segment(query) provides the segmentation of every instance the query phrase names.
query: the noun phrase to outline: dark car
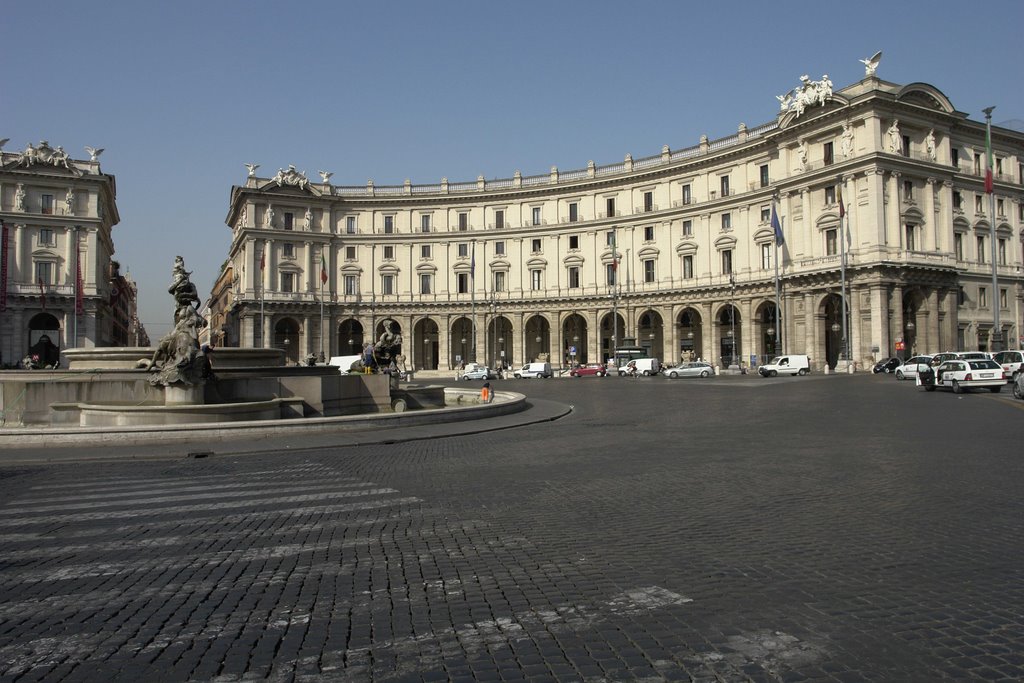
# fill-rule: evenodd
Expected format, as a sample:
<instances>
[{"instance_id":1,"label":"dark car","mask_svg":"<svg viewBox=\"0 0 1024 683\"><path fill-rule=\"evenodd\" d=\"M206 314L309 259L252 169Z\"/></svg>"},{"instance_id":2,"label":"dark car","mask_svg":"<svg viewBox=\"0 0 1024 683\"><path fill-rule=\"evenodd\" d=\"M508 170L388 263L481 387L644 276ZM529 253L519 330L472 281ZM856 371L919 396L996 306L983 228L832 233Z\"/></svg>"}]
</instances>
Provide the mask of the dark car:
<instances>
[{"instance_id":1,"label":"dark car","mask_svg":"<svg viewBox=\"0 0 1024 683\"><path fill-rule=\"evenodd\" d=\"M872 372L877 374L882 373L889 374L895 371L902 363L901 359L896 357L881 360L873 366Z\"/></svg>"}]
</instances>

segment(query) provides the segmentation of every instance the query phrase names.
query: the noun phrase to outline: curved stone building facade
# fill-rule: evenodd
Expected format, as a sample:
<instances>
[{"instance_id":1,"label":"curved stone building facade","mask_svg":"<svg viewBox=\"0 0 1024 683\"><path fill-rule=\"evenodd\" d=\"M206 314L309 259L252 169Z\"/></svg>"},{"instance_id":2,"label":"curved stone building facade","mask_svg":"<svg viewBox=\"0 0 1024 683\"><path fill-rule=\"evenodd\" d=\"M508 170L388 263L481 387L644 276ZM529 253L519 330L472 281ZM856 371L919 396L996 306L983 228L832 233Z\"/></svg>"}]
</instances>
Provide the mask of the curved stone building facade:
<instances>
[{"instance_id":1,"label":"curved stone building facade","mask_svg":"<svg viewBox=\"0 0 1024 683\"><path fill-rule=\"evenodd\" d=\"M291 167L268 178L251 169L245 185L233 187L227 223L231 227L232 310L224 314L223 336L243 345L284 347L290 358L357 353L393 319L401 327L407 363L418 369L448 369L466 359L508 366L543 358L555 365L606 360L618 344L633 343L668 362L696 356L724 364L754 365L781 351L810 354L814 368L834 367L847 356L863 366L882 356L992 347L994 306L998 306L1003 346L1018 347L1021 334L1024 134L994 127L994 215L984 188L985 124L957 111L939 89L921 82L903 86L870 77L834 93L829 80L808 80L784 98L777 120L692 147L607 165L496 180L423 185L342 187L322 171L318 183ZM774 203L785 241L778 249L771 218ZM992 254L996 255L997 288L993 291Z\"/></svg>"}]
</instances>

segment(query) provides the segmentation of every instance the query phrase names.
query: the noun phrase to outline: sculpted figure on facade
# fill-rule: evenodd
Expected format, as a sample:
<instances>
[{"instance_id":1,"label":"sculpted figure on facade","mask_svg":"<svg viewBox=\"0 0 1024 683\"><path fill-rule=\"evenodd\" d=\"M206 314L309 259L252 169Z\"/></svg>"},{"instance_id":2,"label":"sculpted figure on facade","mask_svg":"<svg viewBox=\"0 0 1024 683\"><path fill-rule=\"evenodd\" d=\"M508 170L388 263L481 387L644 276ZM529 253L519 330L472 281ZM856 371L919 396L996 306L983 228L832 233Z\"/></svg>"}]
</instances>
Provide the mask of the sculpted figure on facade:
<instances>
[{"instance_id":1,"label":"sculpted figure on facade","mask_svg":"<svg viewBox=\"0 0 1024 683\"><path fill-rule=\"evenodd\" d=\"M902 154L904 150L902 137L900 132L898 119L895 119L887 131L888 145L888 152L895 154Z\"/></svg>"},{"instance_id":2,"label":"sculpted figure on facade","mask_svg":"<svg viewBox=\"0 0 1024 683\"><path fill-rule=\"evenodd\" d=\"M73 215L74 211L74 199L75 201L74 189L69 187L64 200L65 204L65 211L66 215Z\"/></svg>"},{"instance_id":3,"label":"sculpted figure on facade","mask_svg":"<svg viewBox=\"0 0 1024 683\"><path fill-rule=\"evenodd\" d=\"M296 186L304 190L308 184L308 180L303 172L301 173L297 171L294 165L289 165L288 170L279 169L273 180L279 187L285 185L292 186Z\"/></svg>"},{"instance_id":4,"label":"sculpted figure on facade","mask_svg":"<svg viewBox=\"0 0 1024 683\"><path fill-rule=\"evenodd\" d=\"M865 65L865 77L873 77L875 74L881 58L882 56L882 51L878 51L870 58L858 60Z\"/></svg>"},{"instance_id":5,"label":"sculpted figure on facade","mask_svg":"<svg viewBox=\"0 0 1024 683\"><path fill-rule=\"evenodd\" d=\"M36 163L37 159L37 151L31 143L28 143L25 149L20 156L17 163L24 166L29 167Z\"/></svg>"},{"instance_id":6,"label":"sculpted figure on facade","mask_svg":"<svg viewBox=\"0 0 1024 683\"><path fill-rule=\"evenodd\" d=\"M307 207L304 216L304 229L309 232L312 228L313 220L313 214L310 208Z\"/></svg>"},{"instance_id":7,"label":"sculpted figure on facade","mask_svg":"<svg viewBox=\"0 0 1024 683\"><path fill-rule=\"evenodd\" d=\"M841 137L841 143L840 147L843 158L848 158L852 156L854 149L854 134L851 126L847 121L843 125L843 131Z\"/></svg>"},{"instance_id":8,"label":"sculpted figure on facade","mask_svg":"<svg viewBox=\"0 0 1024 683\"><path fill-rule=\"evenodd\" d=\"M256 174L256 170L261 166L259 164L251 163L246 163L245 165L247 169L247 177L254 178Z\"/></svg>"},{"instance_id":9,"label":"sculpted figure on facade","mask_svg":"<svg viewBox=\"0 0 1024 683\"><path fill-rule=\"evenodd\" d=\"M330 179L334 174L333 172L329 172L320 170L318 173L322 179L322 183L326 185L329 183Z\"/></svg>"},{"instance_id":10,"label":"sculpted figure on facade","mask_svg":"<svg viewBox=\"0 0 1024 683\"><path fill-rule=\"evenodd\" d=\"M933 162L937 160L937 152L936 139L934 133L934 129L930 129L925 139L925 146L928 157Z\"/></svg>"},{"instance_id":11,"label":"sculpted figure on facade","mask_svg":"<svg viewBox=\"0 0 1024 683\"><path fill-rule=\"evenodd\" d=\"M274 219L275 213L272 205L268 205L265 216L265 227L272 228L274 224Z\"/></svg>"},{"instance_id":12,"label":"sculpted figure on facade","mask_svg":"<svg viewBox=\"0 0 1024 683\"><path fill-rule=\"evenodd\" d=\"M26 212L26 193L23 184L19 183L17 186L15 196L15 210L19 212Z\"/></svg>"},{"instance_id":13,"label":"sculpted figure on facade","mask_svg":"<svg viewBox=\"0 0 1024 683\"><path fill-rule=\"evenodd\" d=\"M805 74L800 77L801 84L785 95L775 97L780 101L780 108L782 112L794 111L797 116L802 115L807 107L814 105L824 105L833 94L833 84L826 73L820 81L812 81L809 76Z\"/></svg>"},{"instance_id":14,"label":"sculpted figure on facade","mask_svg":"<svg viewBox=\"0 0 1024 683\"><path fill-rule=\"evenodd\" d=\"M806 169L808 154L808 146L806 141L802 141L797 148L797 153L799 164L799 171L804 171Z\"/></svg>"},{"instance_id":15,"label":"sculpted figure on facade","mask_svg":"<svg viewBox=\"0 0 1024 683\"><path fill-rule=\"evenodd\" d=\"M97 162L100 155L104 150L104 148L95 148L87 146L84 148L90 155L90 162Z\"/></svg>"}]
</instances>

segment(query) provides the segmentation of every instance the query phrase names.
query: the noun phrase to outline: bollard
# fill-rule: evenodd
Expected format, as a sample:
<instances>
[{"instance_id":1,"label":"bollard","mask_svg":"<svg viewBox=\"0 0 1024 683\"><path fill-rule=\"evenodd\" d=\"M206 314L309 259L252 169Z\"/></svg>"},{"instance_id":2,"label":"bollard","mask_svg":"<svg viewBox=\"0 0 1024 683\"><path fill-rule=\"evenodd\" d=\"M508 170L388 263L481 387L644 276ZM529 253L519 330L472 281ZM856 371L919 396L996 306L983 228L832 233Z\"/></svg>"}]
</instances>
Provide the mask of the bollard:
<instances>
[{"instance_id":1,"label":"bollard","mask_svg":"<svg viewBox=\"0 0 1024 683\"><path fill-rule=\"evenodd\" d=\"M489 403L491 399L491 394L490 385L487 381L483 386L481 393L481 402L485 403Z\"/></svg>"}]
</instances>

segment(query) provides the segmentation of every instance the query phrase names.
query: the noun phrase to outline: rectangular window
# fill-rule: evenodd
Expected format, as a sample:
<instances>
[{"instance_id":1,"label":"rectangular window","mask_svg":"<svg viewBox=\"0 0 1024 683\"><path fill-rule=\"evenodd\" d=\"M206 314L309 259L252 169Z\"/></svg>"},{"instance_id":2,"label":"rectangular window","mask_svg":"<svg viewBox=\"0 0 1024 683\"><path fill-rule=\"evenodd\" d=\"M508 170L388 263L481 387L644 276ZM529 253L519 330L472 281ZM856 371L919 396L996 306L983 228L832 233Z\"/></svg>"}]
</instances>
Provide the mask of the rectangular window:
<instances>
[{"instance_id":1,"label":"rectangular window","mask_svg":"<svg viewBox=\"0 0 1024 683\"><path fill-rule=\"evenodd\" d=\"M284 212L284 230L293 230L294 226L294 214L290 212Z\"/></svg>"},{"instance_id":2,"label":"rectangular window","mask_svg":"<svg viewBox=\"0 0 1024 683\"><path fill-rule=\"evenodd\" d=\"M281 291L284 293L294 293L295 273L285 272L281 274Z\"/></svg>"},{"instance_id":3,"label":"rectangular window","mask_svg":"<svg viewBox=\"0 0 1024 683\"><path fill-rule=\"evenodd\" d=\"M493 272L493 287L495 292L502 292L506 291L506 273L503 271Z\"/></svg>"},{"instance_id":4,"label":"rectangular window","mask_svg":"<svg viewBox=\"0 0 1024 683\"><path fill-rule=\"evenodd\" d=\"M431 259L431 245L425 244L421 246L421 259Z\"/></svg>"},{"instance_id":5,"label":"rectangular window","mask_svg":"<svg viewBox=\"0 0 1024 683\"><path fill-rule=\"evenodd\" d=\"M390 234L394 233L394 216L388 215L384 217L384 234Z\"/></svg>"},{"instance_id":6,"label":"rectangular window","mask_svg":"<svg viewBox=\"0 0 1024 683\"><path fill-rule=\"evenodd\" d=\"M917 249L916 244L916 226L908 223L905 227L906 249L910 251L914 251Z\"/></svg>"},{"instance_id":7,"label":"rectangular window","mask_svg":"<svg viewBox=\"0 0 1024 683\"><path fill-rule=\"evenodd\" d=\"M644 212L648 212L653 211L654 206L653 203L653 192L648 191L643 193Z\"/></svg>"},{"instance_id":8,"label":"rectangular window","mask_svg":"<svg viewBox=\"0 0 1024 683\"><path fill-rule=\"evenodd\" d=\"M578 203L574 202L569 204L569 222L577 222L579 219L579 214Z\"/></svg>"},{"instance_id":9,"label":"rectangular window","mask_svg":"<svg viewBox=\"0 0 1024 683\"><path fill-rule=\"evenodd\" d=\"M569 235L569 250L579 250L579 235Z\"/></svg>"},{"instance_id":10,"label":"rectangular window","mask_svg":"<svg viewBox=\"0 0 1024 683\"><path fill-rule=\"evenodd\" d=\"M997 199L997 215L1001 217L1005 216L1004 203L1004 199Z\"/></svg>"},{"instance_id":11,"label":"rectangular window","mask_svg":"<svg viewBox=\"0 0 1024 683\"><path fill-rule=\"evenodd\" d=\"M835 256L838 252L837 229L830 229L825 231L824 235L825 239L825 252L827 256Z\"/></svg>"},{"instance_id":12,"label":"rectangular window","mask_svg":"<svg viewBox=\"0 0 1024 683\"><path fill-rule=\"evenodd\" d=\"M962 306L966 303L967 299L966 292L965 288L962 286L958 286L958 305Z\"/></svg>"},{"instance_id":13,"label":"rectangular window","mask_svg":"<svg viewBox=\"0 0 1024 683\"><path fill-rule=\"evenodd\" d=\"M541 253L541 239L531 239L531 251L534 253Z\"/></svg>"},{"instance_id":14,"label":"rectangular window","mask_svg":"<svg viewBox=\"0 0 1024 683\"><path fill-rule=\"evenodd\" d=\"M421 273L419 278L420 282L420 294L432 294L432 275L425 273Z\"/></svg>"},{"instance_id":15,"label":"rectangular window","mask_svg":"<svg viewBox=\"0 0 1024 683\"><path fill-rule=\"evenodd\" d=\"M980 214L984 214L982 196L980 195L975 195L975 213Z\"/></svg>"},{"instance_id":16,"label":"rectangular window","mask_svg":"<svg viewBox=\"0 0 1024 683\"><path fill-rule=\"evenodd\" d=\"M956 147L952 147L951 152L951 162L954 167L959 167L959 151Z\"/></svg>"},{"instance_id":17,"label":"rectangular window","mask_svg":"<svg viewBox=\"0 0 1024 683\"><path fill-rule=\"evenodd\" d=\"M909 157L911 149L911 141L909 135L902 135L903 148L902 152L903 156Z\"/></svg>"},{"instance_id":18,"label":"rectangular window","mask_svg":"<svg viewBox=\"0 0 1024 683\"><path fill-rule=\"evenodd\" d=\"M649 242L655 240L654 230L654 226L644 226L644 240Z\"/></svg>"},{"instance_id":19,"label":"rectangular window","mask_svg":"<svg viewBox=\"0 0 1024 683\"><path fill-rule=\"evenodd\" d=\"M531 281L531 289L538 292L541 288L542 282L542 270L536 269L530 271Z\"/></svg>"},{"instance_id":20,"label":"rectangular window","mask_svg":"<svg viewBox=\"0 0 1024 683\"><path fill-rule=\"evenodd\" d=\"M469 243L457 243L457 255L461 258L465 258L469 256Z\"/></svg>"},{"instance_id":21,"label":"rectangular window","mask_svg":"<svg viewBox=\"0 0 1024 683\"><path fill-rule=\"evenodd\" d=\"M49 228L40 228L38 236L39 245L44 246L55 246L55 238L54 231Z\"/></svg>"},{"instance_id":22,"label":"rectangular window","mask_svg":"<svg viewBox=\"0 0 1024 683\"><path fill-rule=\"evenodd\" d=\"M420 217L421 228L421 232L427 233L431 231L431 214L422 214Z\"/></svg>"},{"instance_id":23,"label":"rectangular window","mask_svg":"<svg viewBox=\"0 0 1024 683\"><path fill-rule=\"evenodd\" d=\"M495 229L503 229L505 226L505 210L495 210Z\"/></svg>"},{"instance_id":24,"label":"rectangular window","mask_svg":"<svg viewBox=\"0 0 1024 683\"><path fill-rule=\"evenodd\" d=\"M760 172L759 170L760 180L760 184L761 188L766 187L770 184L769 171L769 166L766 164L760 166Z\"/></svg>"},{"instance_id":25,"label":"rectangular window","mask_svg":"<svg viewBox=\"0 0 1024 683\"><path fill-rule=\"evenodd\" d=\"M537 226L541 225L541 207L532 207L532 225Z\"/></svg>"},{"instance_id":26,"label":"rectangular window","mask_svg":"<svg viewBox=\"0 0 1024 683\"><path fill-rule=\"evenodd\" d=\"M905 180L903 183L903 194L906 201L913 201L913 181Z\"/></svg>"},{"instance_id":27,"label":"rectangular window","mask_svg":"<svg viewBox=\"0 0 1024 683\"><path fill-rule=\"evenodd\" d=\"M468 213L458 213L458 231L468 231L469 227L468 218Z\"/></svg>"},{"instance_id":28,"label":"rectangular window","mask_svg":"<svg viewBox=\"0 0 1024 683\"><path fill-rule=\"evenodd\" d=\"M612 262L606 265L606 282L608 286L615 286L617 281L617 271L615 266Z\"/></svg>"},{"instance_id":29,"label":"rectangular window","mask_svg":"<svg viewBox=\"0 0 1024 683\"><path fill-rule=\"evenodd\" d=\"M394 295L394 275L387 274L381 276L381 291L383 295Z\"/></svg>"},{"instance_id":30,"label":"rectangular window","mask_svg":"<svg viewBox=\"0 0 1024 683\"><path fill-rule=\"evenodd\" d=\"M998 257L998 263L1001 265L1007 265L1007 240L1004 238L999 238L997 243Z\"/></svg>"},{"instance_id":31,"label":"rectangular window","mask_svg":"<svg viewBox=\"0 0 1024 683\"><path fill-rule=\"evenodd\" d=\"M974 174L981 175L982 171L982 155L977 153L974 156Z\"/></svg>"},{"instance_id":32,"label":"rectangular window","mask_svg":"<svg viewBox=\"0 0 1024 683\"><path fill-rule=\"evenodd\" d=\"M53 195L49 194L41 194L41 213L47 215L53 215L54 199Z\"/></svg>"},{"instance_id":33,"label":"rectangular window","mask_svg":"<svg viewBox=\"0 0 1024 683\"><path fill-rule=\"evenodd\" d=\"M721 176L720 181L721 196L725 197L729 196L730 192L730 183L729 176Z\"/></svg>"},{"instance_id":34,"label":"rectangular window","mask_svg":"<svg viewBox=\"0 0 1024 683\"><path fill-rule=\"evenodd\" d=\"M498 241L494 243L495 255L498 256L505 256L505 241Z\"/></svg>"},{"instance_id":35,"label":"rectangular window","mask_svg":"<svg viewBox=\"0 0 1024 683\"><path fill-rule=\"evenodd\" d=\"M823 153L824 165L828 166L834 164L834 149L833 142L825 142L823 148Z\"/></svg>"},{"instance_id":36,"label":"rectangular window","mask_svg":"<svg viewBox=\"0 0 1024 683\"><path fill-rule=\"evenodd\" d=\"M957 260L964 260L964 242L962 233L955 233L954 238L954 244L955 256Z\"/></svg>"},{"instance_id":37,"label":"rectangular window","mask_svg":"<svg viewBox=\"0 0 1024 683\"><path fill-rule=\"evenodd\" d=\"M607 217L616 217L615 198L606 198L606 213Z\"/></svg>"},{"instance_id":38,"label":"rectangular window","mask_svg":"<svg viewBox=\"0 0 1024 683\"><path fill-rule=\"evenodd\" d=\"M733 272L732 261L732 250L726 249L721 252L722 274L730 274Z\"/></svg>"},{"instance_id":39,"label":"rectangular window","mask_svg":"<svg viewBox=\"0 0 1024 683\"><path fill-rule=\"evenodd\" d=\"M352 216L346 217L346 230L347 234L354 234L357 232L357 228L356 217Z\"/></svg>"},{"instance_id":40,"label":"rectangular window","mask_svg":"<svg viewBox=\"0 0 1024 683\"><path fill-rule=\"evenodd\" d=\"M643 263L644 283L655 283L655 260L651 259L645 259Z\"/></svg>"},{"instance_id":41,"label":"rectangular window","mask_svg":"<svg viewBox=\"0 0 1024 683\"><path fill-rule=\"evenodd\" d=\"M347 296L354 296L358 294L358 277L354 275L344 275L344 294Z\"/></svg>"},{"instance_id":42,"label":"rectangular window","mask_svg":"<svg viewBox=\"0 0 1024 683\"><path fill-rule=\"evenodd\" d=\"M953 191L952 198L953 208L957 210L962 210L963 206L963 201L962 194L958 191Z\"/></svg>"},{"instance_id":43,"label":"rectangular window","mask_svg":"<svg viewBox=\"0 0 1024 683\"><path fill-rule=\"evenodd\" d=\"M606 244L609 246L614 246L616 241L615 238L615 231L613 230L606 233Z\"/></svg>"},{"instance_id":44,"label":"rectangular window","mask_svg":"<svg viewBox=\"0 0 1024 683\"><path fill-rule=\"evenodd\" d=\"M721 222L722 230L726 231L731 229L731 213L726 213L721 216Z\"/></svg>"},{"instance_id":45,"label":"rectangular window","mask_svg":"<svg viewBox=\"0 0 1024 683\"><path fill-rule=\"evenodd\" d=\"M693 235L692 224L692 220L684 220L682 224L682 232L683 236L687 236L688 237Z\"/></svg>"},{"instance_id":46,"label":"rectangular window","mask_svg":"<svg viewBox=\"0 0 1024 683\"><path fill-rule=\"evenodd\" d=\"M580 288L580 271L579 267L573 266L568 268L568 284L569 288Z\"/></svg>"},{"instance_id":47,"label":"rectangular window","mask_svg":"<svg viewBox=\"0 0 1024 683\"><path fill-rule=\"evenodd\" d=\"M983 264L986 262L986 247L985 249L986 242L985 237L981 236L977 236L976 240L977 248L977 262Z\"/></svg>"},{"instance_id":48,"label":"rectangular window","mask_svg":"<svg viewBox=\"0 0 1024 683\"><path fill-rule=\"evenodd\" d=\"M984 287L979 287L979 307L984 308L988 306L987 299L987 289Z\"/></svg>"},{"instance_id":49,"label":"rectangular window","mask_svg":"<svg viewBox=\"0 0 1024 683\"><path fill-rule=\"evenodd\" d=\"M773 268L772 259L772 243L765 243L760 245L761 255L761 266L763 270L769 270Z\"/></svg>"},{"instance_id":50,"label":"rectangular window","mask_svg":"<svg viewBox=\"0 0 1024 683\"><path fill-rule=\"evenodd\" d=\"M682 259L682 263L683 279L691 279L694 277L693 264L693 255L684 255Z\"/></svg>"},{"instance_id":51,"label":"rectangular window","mask_svg":"<svg viewBox=\"0 0 1024 683\"><path fill-rule=\"evenodd\" d=\"M828 186L824 188L824 202L826 206L830 206L836 204L836 191L835 186Z\"/></svg>"},{"instance_id":52,"label":"rectangular window","mask_svg":"<svg viewBox=\"0 0 1024 683\"><path fill-rule=\"evenodd\" d=\"M345 259L351 261L356 260L357 248L354 246L347 246L345 253Z\"/></svg>"},{"instance_id":53,"label":"rectangular window","mask_svg":"<svg viewBox=\"0 0 1024 683\"><path fill-rule=\"evenodd\" d=\"M40 281L45 286L54 285L54 263L47 261L35 261L34 266L35 282L32 284L37 285Z\"/></svg>"},{"instance_id":54,"label":"rectangular window","mask_svg":"<svg viewBox=\"0 0 1024 683\"><path fill-rule=\"evenodd\" d=\"M691 189L691 184L686 184L682 186L682 204L686 205L690 204L692 200Z\"/></svg>"},{"instance_id":55,"label":"rectangular window","mask_svg":"<svg viewBox=\"0 0 1024 683\"><path fill-rule=\"evenodd\" d=\"M283 254L284 258L294 258L295 254L294 243L283 243Z\"/></svg>"},{"instance_id":56,"label":"rectangular window","mask_svg":"<svg viewBox=\"0 0 1024 683\"><path fill-rule=\"evenodd\" d=\"M770 214L771 210L770 207L762 207L760 214L760 224L768 224L770 221Z\"/></svg>"},{"instance_id":57,"label":"rectangular window","mask_svg":"<svg viewBox=\"0 0 1024 683\"><path fill-rule=\"evenodd\" d=\"M384 260L394 260L395 258L394 245L385 245L383 248L383 256Z\"/></svg>"},{"instance_id":58,"label":"rectangular window","mask_svg":"<svg viewBox=\"0 0 1024 683\"><path fill-rule=\"evenodd\" d=\"M457 292L460 294L465 294L469 293L469 273L457 273L456 276Z\"/></svg>"}]
</instances>

